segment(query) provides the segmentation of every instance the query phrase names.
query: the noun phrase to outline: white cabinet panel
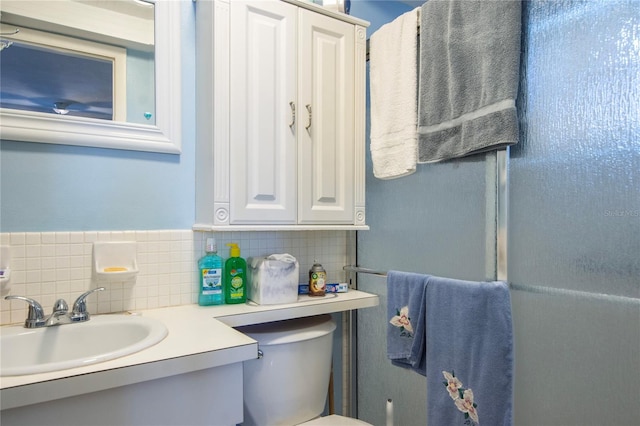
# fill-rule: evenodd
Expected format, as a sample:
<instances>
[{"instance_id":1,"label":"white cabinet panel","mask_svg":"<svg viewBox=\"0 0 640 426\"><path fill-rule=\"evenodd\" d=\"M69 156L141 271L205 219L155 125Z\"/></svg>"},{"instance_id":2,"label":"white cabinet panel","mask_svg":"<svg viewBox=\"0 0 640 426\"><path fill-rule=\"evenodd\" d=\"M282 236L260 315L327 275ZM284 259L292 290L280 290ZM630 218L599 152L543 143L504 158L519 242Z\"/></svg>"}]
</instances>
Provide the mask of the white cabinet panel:
<instances>
[{"instance_id":1,"label":"white cabinet panel","mask_svg":"<svg viewBox=\"0 0 640 426\"><path fill-rule=\"evenodd\" d=\"M231 110L230 123L230 194L231 224L254 223L296 223L296 208L297 166L295 128L288 125L292 121L293 109L296 98L296 62L295 58L297 10L295 6L280 2L268 2L268 9L257 2L231 2L231 10L230 99Z\"/></svg>"},{"instance_id":2,"label":"white cabinet panel","mask_svg":"<svg viewBox=\"0 0 640 426\"><path fill-rule=\"evenodd\" d=\"M299 183L299 223L353 223L354 217L354 63L354 30L353 25L305 10L300 10L299 29L299 94L300 104L305 106L306 120L301 120L298 127L298 142L300 170Z\"/></svg>"}]
</instances>

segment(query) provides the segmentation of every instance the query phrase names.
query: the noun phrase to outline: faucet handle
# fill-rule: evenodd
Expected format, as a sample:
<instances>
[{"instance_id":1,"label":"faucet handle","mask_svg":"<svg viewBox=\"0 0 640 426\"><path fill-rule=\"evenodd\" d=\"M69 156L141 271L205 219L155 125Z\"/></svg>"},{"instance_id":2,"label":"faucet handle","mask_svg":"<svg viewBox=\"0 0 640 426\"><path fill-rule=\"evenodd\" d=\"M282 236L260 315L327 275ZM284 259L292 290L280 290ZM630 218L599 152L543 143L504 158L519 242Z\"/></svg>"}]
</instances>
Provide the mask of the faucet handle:
<instances>
[{"instance_id":1,"label":"faucet handle","mask_svg":"<svg viewBox=\"0 0 640 426\"><path fill-rule=\"evenodd\" d=\"M27 297L21 296L16 296L10 295L5 297L6 300L15 299L24 301L29 304L29 308L27 317L25 321L25 328L34 328L42 326L44 323L44 311L41 305L35 300Z\"/></svg>"},{"instance_id":2,"label":"faucet handle","mask_svg":"<svg viewBox=\"0 0 640 426\"><path fill-rule=\"evenodd\" d=\"M77 298L73 305L73 308L71 318L73 322L86 321L90 318L86 308L86 298L91 294L98 291L102 291L106 289L105 287L98 287L98 288L87 291Z\"/></svg>"}]
</instances>

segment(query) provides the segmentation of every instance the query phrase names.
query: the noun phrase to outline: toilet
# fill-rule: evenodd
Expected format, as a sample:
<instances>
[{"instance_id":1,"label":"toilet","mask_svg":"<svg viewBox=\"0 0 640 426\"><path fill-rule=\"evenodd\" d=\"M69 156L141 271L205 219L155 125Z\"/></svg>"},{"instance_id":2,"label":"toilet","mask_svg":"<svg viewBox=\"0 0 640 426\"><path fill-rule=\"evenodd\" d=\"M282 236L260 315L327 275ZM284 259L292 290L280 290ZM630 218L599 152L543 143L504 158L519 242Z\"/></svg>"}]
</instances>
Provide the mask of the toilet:
<instances>
[{"instance_id":1,"label":"toilet","mask_svg":"<svg viewBox=\"0 0 640 426\"><path fill-rule=\"evenodd\" d=\"M236 329L257 341L261 354L260 358L244 362L243 370L244 400L244 426L306 425L327 426L369 425L359 420L335 415L320 417L324 410L330 377L333 333L337 326L329 314L242 327Z\"/></svg>"}]
</instances>

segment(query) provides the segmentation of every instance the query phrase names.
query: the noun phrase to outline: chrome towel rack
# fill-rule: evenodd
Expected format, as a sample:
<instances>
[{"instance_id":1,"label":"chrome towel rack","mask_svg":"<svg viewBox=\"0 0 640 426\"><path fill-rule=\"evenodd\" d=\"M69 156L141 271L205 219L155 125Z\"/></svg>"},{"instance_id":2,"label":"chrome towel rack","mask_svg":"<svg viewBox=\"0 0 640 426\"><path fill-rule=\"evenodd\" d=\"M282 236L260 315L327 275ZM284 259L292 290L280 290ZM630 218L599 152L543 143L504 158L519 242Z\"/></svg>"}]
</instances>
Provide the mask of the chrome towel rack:
<instances>
[{"instance_id":1,"label":"chrome towel rack","mask_svg":"<svg viewBox=\"0 0 640 426\"><path fill-rule=\"evenodd\" d=\"M618 303L628 304L640 307L640 298L590 292L560 288L518 284L508 283L510 289L514 291L521 291L531 293L547 295L558 295L578 297L588 299ZM351 265L347 265L343 267L344 271L356 273L362 273L386 277L388 271L377 270Z\"/></svg>"},{"instance_id":2,"label":"chrome towel rack","mask_svg":"<svg viewBox=\"0 0 640 426\"><path fill-rule=\"evenodd\" d=\"M362 273L370 274L387 277L387 271L382 271L365 268L351 265L347 265L342 268L347 272Z\"/></svg>"}]
</instances>

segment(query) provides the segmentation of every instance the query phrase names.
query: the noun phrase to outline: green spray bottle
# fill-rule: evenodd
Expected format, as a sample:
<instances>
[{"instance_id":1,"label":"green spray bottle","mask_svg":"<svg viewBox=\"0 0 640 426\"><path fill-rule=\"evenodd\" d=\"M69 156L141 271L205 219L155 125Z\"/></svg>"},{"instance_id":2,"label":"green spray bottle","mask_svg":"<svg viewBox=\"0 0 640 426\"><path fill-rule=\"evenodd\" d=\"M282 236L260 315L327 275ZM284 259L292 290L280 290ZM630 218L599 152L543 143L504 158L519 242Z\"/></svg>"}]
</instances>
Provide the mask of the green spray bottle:
<instances>
[{"instance_id":1,"label":"green spray bottle","mask_svg":"<svg viewBox=\"0 0 640 426\"><path fill-rule=\"evenodd\" d=\"M231 304L246 303L246 261L240 257L240 249L236 243L228 243L227 246L230 246L230 257L225 261L224 276L224 296L226 304Z\"/></svg>"}]
</instances>

